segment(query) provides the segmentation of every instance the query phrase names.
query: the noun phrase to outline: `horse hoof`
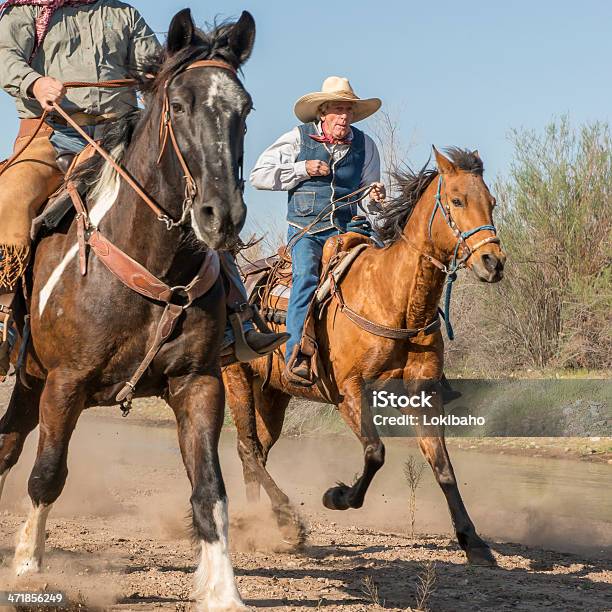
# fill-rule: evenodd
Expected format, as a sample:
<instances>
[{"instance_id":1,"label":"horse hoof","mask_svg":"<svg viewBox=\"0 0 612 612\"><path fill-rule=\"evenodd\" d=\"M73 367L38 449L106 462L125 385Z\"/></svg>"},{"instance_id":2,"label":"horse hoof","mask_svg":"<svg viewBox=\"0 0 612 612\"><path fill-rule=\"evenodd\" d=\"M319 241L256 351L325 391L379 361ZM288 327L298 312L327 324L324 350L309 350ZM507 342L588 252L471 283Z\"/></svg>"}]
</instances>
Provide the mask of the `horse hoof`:
<instances>
[{"instance_id":1,"label":"horse hoof","mask_svg":"<svg viewBox=\"0 0 612 612\"><path fill-rule=\"evenodd\" d=\"M290 522L279 525L279 527L282 537L284 543L294 549L300 549L305 544L307 537L307 531L305 526L300 517L296 514Z\"/></svg>"},{"instance_id":2,"label":"horse hoof","mask_svg":"<svg viewBox=\"0 0 612 612\"><path fill-rule=\"evenodd\" d=\"M467 556L468 562L472 565L490 567L497 567L497 562L490 548L485 545L485 546L469 548L465 551Z\"/></svg>"},{"instance_id":3,"label":"horse hoof","mask_svg":"<svg viewBox=\"0 0 612 612\"><path fill-rule=\"evenodd\" d=\"M347 485L341 484L327 490L323 496L323 505L327 508L333 510L346 510L351 507L347 500L349 488Z\"/></svg>"}]
</instances>

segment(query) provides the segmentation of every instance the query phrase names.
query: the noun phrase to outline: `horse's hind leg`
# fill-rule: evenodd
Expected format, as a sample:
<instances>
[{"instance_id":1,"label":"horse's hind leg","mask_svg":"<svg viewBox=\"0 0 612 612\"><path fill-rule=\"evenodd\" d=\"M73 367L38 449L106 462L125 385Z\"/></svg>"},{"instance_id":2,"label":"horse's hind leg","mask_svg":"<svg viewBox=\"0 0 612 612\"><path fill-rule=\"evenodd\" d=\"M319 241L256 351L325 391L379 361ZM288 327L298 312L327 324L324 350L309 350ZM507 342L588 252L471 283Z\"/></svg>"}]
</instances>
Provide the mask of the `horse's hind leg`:
<instances>
[{"instance_id":1,"label":"horse's hind leg","mask_svg":"<svg viewBox=\"0 0 612 612\"><path fill-rule=\"evenodd\" d=\"M64 486L68 472L67 465L68 445L75 426L84 404L80 385L52 372L47 379L40 401L40 424L38 450L36 460L28 482L28 490L33 506L31 511L18 537L14 562L17 575L40 570L44 553L46 520L52 505L59 496Z\"/></svg>"},{"instance_id":2,"label":"horse's hind leg","mask_svg":"<svg viewBox=\"0 0 612 612\"><path fill-rule=\"evenodd\" d=\"M32 388L28 389L17 380L6 412L0 421L0 500L6 479L10 470L17 462L22 451L25 440L30 432L37 426L39 417L39 403L43 383L39 380L31 380Z\"/></svg>"},{"instance_id":3,"label":"horse's hind leg","mask_svg":"<svg viewBox=\"0 0 612 612\"><path fill-rule=\"evenodd\" d=\"M374 476L384 463L385 457L385 448L369 415L362 415L361 384L357 381L352 381L343 388L344 401L338 406L342 417L361 442L364 452L364 465L362 474L351 486L341 483L327 490L323 497L323 505L333 510L345 510L351 508L360 508L363 504L366 493Z\"/></svg>"},{"instance_id":4,"label":"horse's hind leg","mask_svg":"<svg viewBox=\"0 0 612 612\"><path fill-rule=\"evenodd\" d=\"M228 548L228 531L227 498L219 462L218 445L224 414L224 392L220 377L213 375L199 375L170 380L169 402L176 415L180 446L183 459L192 488L191 502L194 532L201 545L201 559L195 574L194 596L198 610L238 611L247 609L243 604L237 589Z\"/></svg>"},{"instance_id":5,"label":"horse's hind leg","mask_svg":"<svg viewBox=\"0 0 612 612\"><path fill-rule=\"evenodd\" d=\"M432 468L436 479L446 498L458 541L461 547L465 552L469 562L478 565L496 565L495 559L489 547L478 535L466 509L459 491L455 475L445 443L443 427L424 426L420 425L416 427L420 449ZM425 409L430 423L433 417L443 415L443 409L441 403L430 409Z\"/></svg>"},{"instance_id":6,"label":"horse's hind leg","mask_svg":"<svg viewBox=\"0 0 612 612\"><path fill-rule=\"evenodd\" d=\"M262 391L260 378L254 377L248 366L235 366L226 370L225 375L228 391L228 401L237 430L238 443L238 452L242 463L248 501L253 503L259 500L259 489L261 484L270 499L277 523L285 540L290 544L299 545L304 542L306 535L305 528L297 512L293 507L288 497L278 486L266 469L268 453L281 435L285 412L290 399L289 395L268 387Z\"/></svg>"},{"instance_id":7,"label":"horse's hind leg","mask_svg":"<svg viewBox=\"0 0 612 612\"><path fill-rule=\"evenodd\" d=\"M259 501L260 485L256 470L253 466L253 462L259 459L263 462L261 445L257 433L255 406L255 396L253 390L253 373L248 365L236 364L225 369L223 375L226 392L227 403L237 430L237 449L242 465L248 503L252 504Z\"/></svg>"}]
</instances>

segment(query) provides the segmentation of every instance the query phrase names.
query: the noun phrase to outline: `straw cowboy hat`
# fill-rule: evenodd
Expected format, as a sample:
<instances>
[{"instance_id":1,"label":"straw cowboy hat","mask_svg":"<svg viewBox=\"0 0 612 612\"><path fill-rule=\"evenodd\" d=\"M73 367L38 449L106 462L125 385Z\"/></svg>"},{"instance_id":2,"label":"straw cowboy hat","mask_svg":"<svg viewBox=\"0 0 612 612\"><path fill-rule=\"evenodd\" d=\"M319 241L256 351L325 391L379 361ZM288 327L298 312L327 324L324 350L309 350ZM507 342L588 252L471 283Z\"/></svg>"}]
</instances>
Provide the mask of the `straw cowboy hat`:
<instances>
[{"instance_id":1,"label":"straw cowboy hat","mask_svg":"<svg viewBox=\"0 0 612 612\"><path fill-rule=\"evenodd\" d=\"M348 79L343 77L331 76L324 81L320 92L315 92L304 95L295 104L294 111L299 120L306 124L317 119L317 113L320 105L326 102L347 101L354 103L354 117L353 122L361 121L373 114L380 108L382 103L379 98L362 99L357 96L353 90Z\"/></svg>"}]
</instances>

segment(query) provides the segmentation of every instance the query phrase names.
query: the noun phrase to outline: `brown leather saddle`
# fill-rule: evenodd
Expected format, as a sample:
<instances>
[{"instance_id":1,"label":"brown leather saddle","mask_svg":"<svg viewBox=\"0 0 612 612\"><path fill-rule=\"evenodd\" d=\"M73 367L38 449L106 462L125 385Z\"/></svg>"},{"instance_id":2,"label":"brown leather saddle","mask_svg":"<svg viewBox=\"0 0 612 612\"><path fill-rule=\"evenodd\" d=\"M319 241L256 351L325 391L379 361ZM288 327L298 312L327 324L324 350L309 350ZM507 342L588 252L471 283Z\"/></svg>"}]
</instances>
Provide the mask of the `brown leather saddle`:
<instances>
[{"instance_id":1,"label":"brown leather saddle","mask_svg":"<svg viewBox=\"0 0 612 612\"><path fill-rule=\"evenodd\" d=\"M262 316L266 322L281 325L285 325L292 284L292 278L291 257L285 244L278 249L277 254L240 266L250 303L257 305ZM340 266L345 257L359 245L372 245L371 240L365 236L353 232L349 232L329 238L324 247L321 263L319 287L320 289L330 274ZM317 305L311 304L310 311Z\"/></svg>"}]
</instances>

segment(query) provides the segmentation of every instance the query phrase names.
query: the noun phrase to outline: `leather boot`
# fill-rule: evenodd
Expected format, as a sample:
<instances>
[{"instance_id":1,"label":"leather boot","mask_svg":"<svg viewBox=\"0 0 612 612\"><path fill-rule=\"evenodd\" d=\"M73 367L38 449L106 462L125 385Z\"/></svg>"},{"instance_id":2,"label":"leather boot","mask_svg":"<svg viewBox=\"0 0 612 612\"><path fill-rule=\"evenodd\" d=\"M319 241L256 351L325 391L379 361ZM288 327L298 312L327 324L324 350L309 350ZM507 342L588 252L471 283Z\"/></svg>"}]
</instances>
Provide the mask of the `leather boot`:
<instances>
[{"instance_id":1,"label":"leather boot","mask_svg":"<svg viewBox=\"0 0 612 612\"><path fill-rule=\"evenodd\" d=\"M266 355L287 341L290 336L288 333L264 333L251 329L246 332L245 338L250 348L261 355Z\"/></svg>"},{"instance_id":2,"label":"leather boot","mask_svg":"<svg viewBox=\"0 0 612 612\"><path fill-rule=\"evenodd\" d=\"M306 356L299 352L291 369L292 374L302 379L309 380L311 379L311 373L310 358Z\"/></svg>"},{"instance_id":3,"label":"leather boot","mask_svg":"<svg viewBox=\"0 0 612 612\"><path fill-rule=\"evenodd\" d=\"M299 345L296 345L286 365L283 375L287 382L302 387L309 387L315 384L312 372L310 357L301 353Z\"/></svg>"}]
</instances>

